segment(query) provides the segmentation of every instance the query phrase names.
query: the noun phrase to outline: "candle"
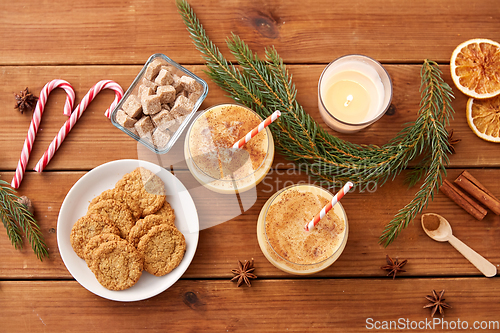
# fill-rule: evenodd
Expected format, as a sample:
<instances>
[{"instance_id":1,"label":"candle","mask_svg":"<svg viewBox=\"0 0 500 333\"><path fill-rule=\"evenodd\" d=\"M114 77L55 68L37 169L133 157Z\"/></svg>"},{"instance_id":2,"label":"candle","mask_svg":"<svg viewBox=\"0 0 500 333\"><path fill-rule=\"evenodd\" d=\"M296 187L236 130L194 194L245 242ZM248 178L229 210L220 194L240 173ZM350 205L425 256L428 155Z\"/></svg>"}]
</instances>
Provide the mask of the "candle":
<instances>
[{"instance_id":1,"label":"candle","mask_svg":"<svg viewBox=\"0 0 500 333\"><path fill-rule=\"evenodd\" d=\"M318 103L321 116L328 126L337 131L346 133L358 131L368 126L380 118L389 107L392 96L392 84L389 76L381 64L366 56L354 55L348 55L335 60L326 67L321 76L318 89Z\"/></svg>"}]
</instances>

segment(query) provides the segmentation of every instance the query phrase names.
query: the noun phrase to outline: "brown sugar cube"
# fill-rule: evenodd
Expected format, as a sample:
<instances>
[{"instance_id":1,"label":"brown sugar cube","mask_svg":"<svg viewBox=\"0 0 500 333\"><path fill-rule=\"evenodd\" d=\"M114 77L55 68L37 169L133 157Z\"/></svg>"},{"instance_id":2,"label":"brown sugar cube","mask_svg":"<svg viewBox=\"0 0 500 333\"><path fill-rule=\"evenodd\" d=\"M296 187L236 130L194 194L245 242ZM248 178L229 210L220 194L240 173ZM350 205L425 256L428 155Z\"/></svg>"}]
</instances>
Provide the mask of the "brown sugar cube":
<instances>
[{"instance_id":1,"label":"brown sugar cube","mask_svg":"<svg viewBox=\"0 0 500 333\"><path fill-rule=\"evenodd\" d=\"M183 96L187 98L189 95L189 94L186 90L182 90L176 95L176 99L180 96L182 95Z\"/></svg>"},{"instance_id":2,"label":"brown sugar cube","mask_svg":"<svg viewBox=\"0 0 500 333\"><path fill-rule=\"evenodd\" d=\"M162 107L162 111L165 110L170 111L170 109L171 109L169 104L162 103L161 105Z\"/></svg>"},{"instance_id":3,"label":"brown sugar cube","mask_svg":"<svg viewBox=\"0 0 500 333\"><path fill-rule=\"evenodd\" d=\"M170 71L165 69L161 69L158 75L155 80L155 83L161 86L166 85L173 83L173 79L172 75Z\"/></svg>"},{"instance_id":4,"label":"brown sugar cube","mask_svg":"<svg viewBox=\"0 0 500 333\"><path fill-rule=\"evenodd\" d=\"M142 103L145 97L149 96L153 96L156 95L156 94L151 87L142 86L140 87L144 87L140 90L138 98L139 97L141 104L142 106Z\"/></svg>"},{"instance_id":5,"label":"brown sugar cube","mask_svg":"<svg viewBox=\"0 0 500 333\"><path fill-rule=\"evenodd\" d=\"M157 58L156 57L147 67L144 76L147 80L153 81L160 71L162 66L164 63L161 59Z\"/></svg>"},{"instance_id":6,"label":"brown sugar cube","mask_svg":"<svg viewBox=\"0 0 500 333\"><path fill-rule=\"evenodd\" d=\"M169 65L163 65L162 64L161 69L164 69L168 71L172 74L175 73L175 69L176 70L173 66Z\"/></svg>"},{"instance_id":7,"label":"brown sugar cube","mask_svg":"<svg viewBox=\"0 0 500 333\"><path fill-rule=\"evenodd\" d=\"M144 85L140 85L139 87L138 94L139 98L143 99L141 98L144 96L154 95L155 93L155 91L151 87Z\"/></svg>"},{"instance_id":8,"label":"brown sugar cube","mask_svg":"<svg viewBox=\"0 0 500 333\"><path fill-rule=\"evenodd\" d=\"M134 128L136 127L128 127L130 128L125 128L128 130L134 134L134 135L139 136L139 135L136 129Z\"/></svg>"},{"instance_id":9,"label":"brown sugar cube","mask_svg":"<svg viewBox=\"0 0 500 333\"><path fill-rule=\"evenodd\" d=\"M149 116L144 116L134 124L134 128L135 128L139 136L143 138L146 137L151 134L151 133L154 129L155 128Z\"/></svg>"},{"instance_id":10,"label":"brown sugar cube","mask_svg":"<svg viewBox=\"0 0 500 333\"><path fill-rule=\"evenodd\" d=\"M171 133L175 133L179 128L182 122L181 120L179 123L179 119L183 119L187 116L182 116L178 115L176 116L172 115L172 119L173 119L169 124L168 131Z\"/></svg>"},{"instance_id":11,"label":"brown sugar cube","mask_svg":"<svg viewBox=\"0 0 500 333\"><path fill-rule=\"evenodd\" d=\"M188 98L194 105L202 95L201 91L197 91L189 93Z\"/></svg>"},{"instance_id":12,"label":"brown sugar cube","mask_svg":"<svg viewBox=\"0 0 500 333\"><path fill-rule=\"evenodd\" d=\"M148 96L144 96L141 101L143 112L146 115L150 115L155 114L161 111L161 108L160 97L156 95L150 95Z\"/></svg>"},{"instance_id":13,"label":"brown sugar cube","mask_svg":"<svg viewBox=\"0 0 500 333\"><path fill-rule=\"evenodd\" d=\"M178 117L177 116L176 120L178 124L178 125L182 124L182 122L189 116L187 115L182 115Z\"/></svg>"},{"instance_id":14,"label":"brown sugar cube","mask_svg":"<svg viewBox=\"0 0 500 333\"><path fill-rule=\"evenodd\" d=\"M170 111L166 110L162 110L161 112L157 114L152 117L152 120L155 126L163 130L164 130L173 126L176 122L175 118L172 115Z\"/></svg>"},{"instance_id":15,"label":"brown sugar cube","mask_svg":"<svg viewBox=\"0 0 500 333\"><path fill-rule=\"evenodd\" d=\"M171 85L175 88L177 94L183 90L183 87L181 83L180 78L178 75L174 74L172 75L173 81Z\"/></svg>"},{"instance_id":16,"label":"brown sugar cube","mask_svg":"<svg viewBox=\"0 0 500 333\"><path fill-rule=\"evenodd\" d=\"M126 127L133 127L137 120L129 116L126 112L121 109L117 111L116 116L116 120L121 126Z\"/></svg>"},{"instance_id":17,"label":"brown sugar cube","mask_svg":"<svg viewBox=\"0 0 500 333\"><path fill-rule=\"evenodd\" d=\"M173 109L171 112L172 117L175 119L176 123L176 124L170 126L169 130L174 131L178 129L182 123L188 116L187 114L182 114Z\"/></svg>"},{"instance_id":18,"label":"brown sugar cube","mask_svg":"<svg viewBox=\"0 0 500 333\"><path fill-rule=\"evenodd\" d=\"M134 95L130 95L125 102L122 107L125 112L126 112L129 117L135 118L139 116L142 112L142 106L139 100Z\"/></svg>"},{"instance_id":19,"label":"brown sugar cube","mask_svg":"<svg viewBox=\"0 0 500 333\"><path fill-rule=\"evenodd\" d=\"M199 91L201 90L201 89L200 85L196 82L196 80L191 77L185 75L180 78L180 82L181 84L188 93Z\"/></svg>"},{"instance_id":20,"label":"brown sugar cube","mask_svg":"<svg viewBox=\"0 0 500 333\"><path fill-rule=\"evenodd\" d=\"M160 97L160 102L163 104L172 103L175 99L175 89L173 86L169 85L166 85L158 87L156 94Z\"/></svg>"},{"instance_id":21,"label":"brown sugar cube","mask_svg":"<svg viewBox=\"0 0 500 333\"><path fill-rule=\"evenodd\" d=\"M193 103L186 97L182 95L179 95L175 101L175 103L172 109L171 108L171 112L182 115L186 115L190 113L194 107L194 103Z\"/></svg>"},{"instance_id":22,"label":"brown sugar cube","mask_svg":"<svg viewBox=\"0 0 500 333\"><path fill-rule=\"evenodd\" d=\"M179 128L180 127L180 123L175 122L177 123L176 124L169 128L169 130L171 133L175 133Z\"/></svg>"},{"instance_id":23,"label":"brown sugar cube","mask_svg":"<svg viewBox=\"0 0 500 333\"><path fill-rule=\"evenodd\" d=\"M169 141L171 137L169 133L165 130L159 129L161 128L156 128L156 129L153 133L152 137L153 143L157 148L164 148L167 144Z\"/></svg>"},{"instance_id":24,"label":"brown sugar cube","mask_svg":"<svg viewBox=\"0 0 500 333\"><path fill-rule=\"evenodd\" d=\"M153 89L153 93L154 91L155 93L158 86L156 83L145 78L143 78L142 83L143 86L150 87Z\"/></svg>"},{"instance_id":25,"label":"brown sugar cube","mask_svg":"<svg viewBox=\"0 0 500 333\"><path fill-rule=\"evenodd\" d=\"M153 89L149 87L145 87L142 91L142 95L139 95L141 104L145 102L146 97L150 96L154 96L157 94L151 90ZM144 114L144 111L143 112Z\"/></svg>"}]
</instances>

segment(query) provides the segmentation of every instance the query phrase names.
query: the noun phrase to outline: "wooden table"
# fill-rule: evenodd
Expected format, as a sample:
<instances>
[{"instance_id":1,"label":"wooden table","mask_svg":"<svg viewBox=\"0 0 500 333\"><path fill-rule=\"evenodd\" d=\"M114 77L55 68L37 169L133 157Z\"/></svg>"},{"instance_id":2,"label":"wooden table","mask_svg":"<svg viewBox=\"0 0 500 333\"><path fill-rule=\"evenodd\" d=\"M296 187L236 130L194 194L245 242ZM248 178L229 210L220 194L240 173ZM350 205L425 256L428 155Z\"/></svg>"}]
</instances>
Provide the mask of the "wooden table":
<instances>
[{"instance_id":1,"label":"wooden table","mask_svg":"<svg viewBox=\"0 0 500 333\"><path fill-rule=\"evenodd\" d=\"M402 328L429 327L432 322L425 297L433 290L446 290L445 299L453 307L445 312L448 329L473 325L499 329L500 313L500 283L498 278L485 278L463 257L448 244L434 242L425 235L417 218L388 249L377 244L386 223L413 197L418 187L408 189L403 183L404 173L371 193L351 193L343 202L349 218L349 241L340 259L323 272L309 277L290 276L275 268L264 257L257 243L256 222L260 209L273 192L288 184L311 180L304 174L300 174L281 156L276 156L273 169L257 189L256 201L243 213L224 223L201 231L197 252L189 268L180 280L165 292L144 301L125 303L106 300L91 293L74 280L62 262L57 246L56 233L58 212L66 195L75 182L93 168L112 160L140 158L137 143L112 125L102 114L115 96L109 90L102 92L92 103L42 174L31 171L66 118L61 114L66 94L58 88L50 96L23 183L18 192L31 198L36 209L36 216L49 248L50 258L40 263L27 244L21 252L12 247L4 231L0 231L0 332L189 332L354 331L375 330L394 320ZM368 128L356 134L338 136L357 143L383 144L396 135L405 123L415 120L420 101L419 74L424 58L439 62L445 80L454 88L449 72L449 59L454 48L466 39L482 37L500 41L500 8L495 0L473 1L452 0L399 2L379 0L323 1L194 1L190 2L212 39L231 60L223 40L234 31L262 56L265 47L274 45L287 64L298 90L298 99L308 113L324 126L317 110L317 80L327 63L344 54L365 54L383 63L392 78L394 87L393 111ZM0 3L0 66L1 142L0 177L8 182L12 179L31 118L31 113L20 114L14 108L14 93L28 87L37 95L46 82L56 78L65 79L75 87L78 102L98 80L113 79L126 90L151 53L164 53L208 81L210 91L202 107L231 101L204 73L204 62L190 40L173 1L27 1ZM449 126L461 140L450 160L447 178L452 180L466 168L496 195L500 197L500 146L480 140L471 132L465 118L466 97L455 88L455 117ZM500 218L490 211L483 221L476 221L440 192L425 211L442 214L452 223L454 234L496 265L500 265ZM258 277L248 289L229 282L238 260L254 258ZM381 270L386 255L407 260L406 271L393 280ZM216 213L207 212L210 199L194 196L202 224ZM184 182L189 182L189 172L178 164L173 172ZM435 330L447 330L445 324L435 319Z\"/></svg>"}]
</instances>

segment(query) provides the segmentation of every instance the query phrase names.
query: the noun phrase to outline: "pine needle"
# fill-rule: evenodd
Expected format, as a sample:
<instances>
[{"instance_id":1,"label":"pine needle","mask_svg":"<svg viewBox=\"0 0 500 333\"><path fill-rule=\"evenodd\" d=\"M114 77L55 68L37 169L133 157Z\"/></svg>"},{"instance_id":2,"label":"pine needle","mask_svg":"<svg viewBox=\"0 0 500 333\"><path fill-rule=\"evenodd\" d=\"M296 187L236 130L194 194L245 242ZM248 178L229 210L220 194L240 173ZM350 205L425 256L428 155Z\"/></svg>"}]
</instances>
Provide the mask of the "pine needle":
<instances>
[{"instance_id":1,"label":"pine needle","mask_svg":"<svg viewBox=\"0 0 500 333\"><path fill-rule=\"evenodd\" d=\"M415 184L421 179L426 179L411 202L401 209L385 228L378 242L386 246L390 244L418 213L424 209L440 186L448 162L447 133L445 129L453 112L451 105L452 89L441 79L441 73L436 63L428 60L424 61L421 72L421 90L422 98L417 119L406 127L384 146L354 144L340 139L323 130L296 100L296 90L292 78L277 51L273 47L265 49L265 59L260 59L238 36L233 34L226 41L228 47L240 66L241 70L229 63L209 38L190 5L184 0L177 0L177 7L197 48L207 62L208 76L236 101L250 107L265 118L278 109L283 113L279 121L270 125L277 150L287 158L295 162L300 170L305 170L329 188L341 187L346 181L352 181L361 191L383 185L388 179L393 179L405 169L410 161L421 155L431 156L422 160L417 169L409 174L408 183Z\"/></svg>"},{"instance_id":2,"label":"pine needle","mask_svg":"<svg viewBox=\"0 0 500 333\"><path fill-rule=\"evenodd\" d=\"M48 257L48 251L40 229L33 215L29 212L25 206L18 201L19 198L14 190L10 188L8 183L0 179L0 217L7 232L7 234L13 246L17 249L21 249L23 246L21 231L25 234L37 258L42 261L44 257Z\"/></svg>"}]
</instances>

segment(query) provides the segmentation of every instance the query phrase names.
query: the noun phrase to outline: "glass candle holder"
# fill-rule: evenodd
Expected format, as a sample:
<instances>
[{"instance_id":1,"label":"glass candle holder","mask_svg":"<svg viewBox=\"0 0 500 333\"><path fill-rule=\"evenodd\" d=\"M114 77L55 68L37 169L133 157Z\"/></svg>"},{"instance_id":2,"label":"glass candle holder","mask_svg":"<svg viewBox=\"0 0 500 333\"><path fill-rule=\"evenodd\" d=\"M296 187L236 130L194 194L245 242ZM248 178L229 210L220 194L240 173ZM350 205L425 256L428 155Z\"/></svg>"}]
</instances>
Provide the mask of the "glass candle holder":
<instances>
[{"instance_id":1,"label":"glass candle holder","mask_svg":"<svg viewBox=\"0 0 500 333\"><path fill-rule=\"evenodd\" d=\"M392 98L392 82L388 73L380 63L369 57L361 55L346 55L335 60L328 65L321 74L318 86L318 105L321 116L327 125L336 131L344 133L352 133L360 130L372 124L382 117L390 106Z\"/></svg>"}]
</instances>

